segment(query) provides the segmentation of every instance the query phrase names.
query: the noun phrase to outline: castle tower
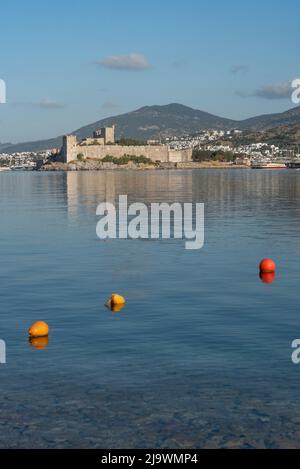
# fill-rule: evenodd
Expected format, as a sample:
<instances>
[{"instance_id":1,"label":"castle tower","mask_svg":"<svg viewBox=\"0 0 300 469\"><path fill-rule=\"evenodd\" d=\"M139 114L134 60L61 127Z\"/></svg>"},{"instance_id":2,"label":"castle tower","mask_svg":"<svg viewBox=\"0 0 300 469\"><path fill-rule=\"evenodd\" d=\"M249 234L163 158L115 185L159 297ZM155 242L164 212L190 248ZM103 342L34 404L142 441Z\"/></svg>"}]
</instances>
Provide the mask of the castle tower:
<instances>
[{"instance_id":1,"label":"castle tower","mask_svg":"<svg viewBox=\"0 0 300 469\"><path fill-rule=\"evenodd\" d=\"M111 143L111 144L115 143L115 127L114 125L111 127L107 127L103 129L105 133L105 144L107 144Z\"/></svg>"},{"instance_id":2,"label":"castle tower","mask_svg":"<svg viewBox=\"0 0 300 469\"><path fill-rule=\"evenodd\" d=\"M77 137L74 135L65 135L63 137L62 156L62 160L64 163L68 163L76 158Z\"/></svg>"},{"instance_id":3,"label":"castle tower","mask_svg":"<svg viewBox=\"0 0 300 469\"><path fill-rule=\"evenodd\" d=\"M115 143L115 127L114 125L111 127L104 127L99 130L95 131L93 134L94 138L97 139L103 138L104 140L104 144L106 145L111 143L111 144Z\"/></svg>"}]
</instances>

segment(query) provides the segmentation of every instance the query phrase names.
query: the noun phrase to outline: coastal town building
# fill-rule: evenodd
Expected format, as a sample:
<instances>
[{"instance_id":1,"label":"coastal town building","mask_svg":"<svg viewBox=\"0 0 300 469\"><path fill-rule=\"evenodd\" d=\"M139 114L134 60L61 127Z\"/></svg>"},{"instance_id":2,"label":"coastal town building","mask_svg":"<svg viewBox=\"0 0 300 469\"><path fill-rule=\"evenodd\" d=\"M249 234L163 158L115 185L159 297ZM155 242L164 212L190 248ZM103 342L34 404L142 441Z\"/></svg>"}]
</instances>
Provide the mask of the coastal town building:
<instances>
[{"instance_id":1,"label":"coastal town building","mask_svg":"<svg viewBox=\"0 0 300 469\"><path fill-rule=\"evenodd\" d=\"M93 137L84 139L78 142L76 135L67 135L63 137L63 145L61 151L61 160L66 163L77 160L79 156L85 159L102 159L109 155L113 157L120 158L125 155L132 156L144 156L155 162L170 162L175 163L192 161L192 148L182 149L171 149L168 145L157 143L151 143L143 145L122 145L115 142L115 126L110 127L106 127L94 132Z\"/></svg>"}]
</instances>

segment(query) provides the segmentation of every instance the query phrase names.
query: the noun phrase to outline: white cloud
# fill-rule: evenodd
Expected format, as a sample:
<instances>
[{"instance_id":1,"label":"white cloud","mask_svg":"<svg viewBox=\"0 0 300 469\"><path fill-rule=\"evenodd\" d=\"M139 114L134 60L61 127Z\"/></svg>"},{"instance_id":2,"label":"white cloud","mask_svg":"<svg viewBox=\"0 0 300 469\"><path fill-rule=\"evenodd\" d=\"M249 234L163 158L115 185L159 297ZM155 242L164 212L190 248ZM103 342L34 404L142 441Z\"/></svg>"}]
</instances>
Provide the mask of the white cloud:
<instances>
[{"instance_id":1,"label":"white cloud","mask_svg":"<svg viewBox=\"0 0 300 469\"><path fill-rule=\"evenodd\" d=\"M262 87L254 91L253 96L254 96L267 99L271 99L271 100L291 98L292 90L291 85L291 81L287 81L289 82L285 82L276 84L270 84Z\"/></svg>"},{"instance_id":2,"label":"white cloud","mask_svg":"<svg viewBox=\"0 0 300 469\"><path fill-rule=\"evenodd\" d=\"M144 70L150 68L150 65L147 59L143 54L136 53L132 53L127 55L115 55L109 56L97 62L98 64L107 68L121 70L133 70L137 71L140 70Z\"/></svg>"},{"instance_id":3,"label":"white cloud","mask_svg":"<svg viewBox=\"0 0 300 469\"><path fill-rule=\"evenodd\" d=\"M244 73L248 71L248 66L244 64L233 64L230 70L232 74Z\"/></svg>"},{"instance_id":4,"label":"white cloud","mask_svg":"<svg viewBox=\"0 0 300 469\"><path fill-rule=\"evenodd\" d=\"M60 102L52 100L46 99L48 98L44 98L37 102L34 102L33 104L34 106L46 109L59 109L64 107L64 104Z\"/></svg>"},{"instance_id":5,"label":"white cloud","mask_svg":"<svg viewBox=\"0 0 300 469\"><path fill-rule=\"evenodd\" d=\"M16 101L18 102L14 102L10 103L14 106L21 107L32 107L46 109L61 109L65 107L64 103L46 98L43 98L38 101L24 102Z\"/></svg>"},{"instance_id":6,"label":"white cloud","mask_svg":"<svg viewBox=\"0 0 300 469\"><path fill-rule=\"evenodd\" d=\"M171 63L171 67L177 69L185 68L187 66L188 62L186 59L177 59L179 60L175 60Z\"/></svg>"},{"instance_id":7,"label":"white cloud","mask_svg":"<svg viewBox=\"0 0 300 469\"><path fill-rule=\"evenodd\" d=\"M291 98L292 93L293 89L292 90L291 84L292 80L275 84L271 84L265 85L253 91L237 91L236 94L241 97L257 97L272 100L287 99Z\"/></svg>"},{"instance_id":8,"label":"white cloud","mask_svg":"<svg viewBox=\"0 0 300 469\"><path fill-rule=\"evenodd\" d=\"M118 108L119 106L118 104L112 101L111 101L108 100L103 103L102 107L106 109L111 109Z\"/></svg>"}]
</instances>

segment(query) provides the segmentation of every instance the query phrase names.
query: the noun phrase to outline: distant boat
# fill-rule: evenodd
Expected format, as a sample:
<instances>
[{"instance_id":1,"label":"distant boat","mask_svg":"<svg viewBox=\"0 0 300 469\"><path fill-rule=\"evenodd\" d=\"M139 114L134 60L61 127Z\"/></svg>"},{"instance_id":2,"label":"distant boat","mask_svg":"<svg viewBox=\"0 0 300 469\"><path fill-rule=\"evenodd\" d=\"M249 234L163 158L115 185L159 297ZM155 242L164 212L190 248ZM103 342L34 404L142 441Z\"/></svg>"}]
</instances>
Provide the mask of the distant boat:
<instances>
[{"instance_id":1,"label":"distant boat","mask_svg":"<svg viewBox=\"0 0 300 469\"><path fill-rule=\"evenodd\" d=\"M266 162L256 162L251 164L251 168L254 169L287 169L287 165L284 163Z\"/></svg>"},{"instance_id":2,"label":"distant boat","mask_svg":"<svg viewBox=\"0 0 300 469\"><path fill-rule=\"evenodd\" d=\"M300 161L294 160L296 161L292 161L288 163L287 164L287 165L289 169L294 169L299 170L300 168Z\"/></svg>"},{"instance_id":3,"label":"distant boat","mask_svg":"<svg viewBox=\"0 0 300 469\"><path fill-rule=\"evenodd\" d=\"M24 167L22 166L14 165L16 166L12 166L11 169L11 170L16 171L24 170Z\"/></svg>"},{"instance_id":4,"label":"distant boat","mask_svg":"<svg viewBox=\"0 0 300 469\"><path fill-rule=\"evenodd\" d=\"M0 167L0 172L8 171L12 168L9 167Z\"/></svg>"},{"instance_id":5,"label":"distant boat","mask_svg":"<svg viewBox=\"0 0 300 469\"><path fill-rule=\"evenodd\" d=\"M11 167L11 170L16 171L32 171L36 168L34 164L34 166L30 164L26 165L15 165Z\"/></svg>"}]
</instances>

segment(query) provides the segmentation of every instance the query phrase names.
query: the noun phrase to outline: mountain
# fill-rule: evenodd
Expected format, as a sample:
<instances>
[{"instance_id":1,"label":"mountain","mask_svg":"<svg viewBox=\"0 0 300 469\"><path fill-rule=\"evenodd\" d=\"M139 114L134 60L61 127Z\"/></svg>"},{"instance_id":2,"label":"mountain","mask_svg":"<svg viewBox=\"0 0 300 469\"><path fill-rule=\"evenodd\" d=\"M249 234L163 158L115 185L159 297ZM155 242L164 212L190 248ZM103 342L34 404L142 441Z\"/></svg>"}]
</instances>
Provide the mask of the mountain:
<instances>
[{"instance_id":1,"label":"mountain","mask_svg":"<svg viewBox=\"0 0 300 469\"><path fill-rule=\"evenodd\" d=\"M116 138L124 137L133 138L144 140L152 138L156 138L180 134L190 133L199 130L210 128L231 128L234 124L233 120L223 118L179 104L171 104L163 106L147 106L131 112L124 114L103 119L78 129L70 133L77 135L78 140L87 137L92 136L93 131L105 126L116 125ZM62 136L52 139L33 142L28 142L11 145L5 149L9 153L21 151L38 151L46 149L60 147L62 144Z\"/></svg>"},{"instance_id":2,"label":"mountain","mask_svg":"<svg viewBox=\"0 0 300 469\"><path fill-rule=\"evenodd\" d=\"M116 134L117 138L124 137L134 138L143 140L178 135L190 134L202 130L214 128L215 129L228 129L235 128L243 130L260 131L279 126L285 126L300 123L300 107L295 107L287 111L280 113L259 116L248 119L237 121L221 117L202 111L198 110L179 104L175 103L161 106L156 105L152 106L146 106L134 111L127 113L103 119L78 129L70 133L75 134L79 140L92 135L93 131L105 126L116 125ZM24 151L39 151L52 148L59 148L62 144L62 135L52 139L14 144L4 144L0 147L0 151L10 153Z\"/></svg>"},{"instance_id":3,"label":"mountain","mask_svg":"<svg viewBox=\"0 0 300 469\"><path fill-rule=\"evenodd\" d=\"M62 136L51 139L36 141L27 142L14 144L2 144L0 147L0 152L9 154L17 152L35 152L55 148L60 148L62 144Z\"/></svg>"},{"instance_id":4,"label":"mountain","mask_svg":"<svg viewBox=\"0 0 300 469\"><path fill-rule=\"evenodd\" d=\"M12 145L11 143L1 143L0 141L0 151L3 149L8 147Z\"/></svg>"},{"instance_id":5,"label":"mountain","mask_svg":"<svg viewBox=\"0 0 300 469\"><path fill-rule=\"evenodd\" d=\"M238 128L241 130L252 130L256 131L265 130L276 127L291 125L300 123L300 105L287 111L280 113L262 115L244 120L238 122Z\"/></svg>"}]
</instances>

